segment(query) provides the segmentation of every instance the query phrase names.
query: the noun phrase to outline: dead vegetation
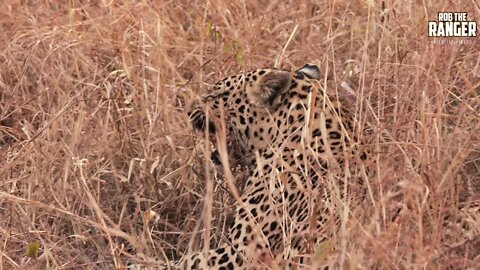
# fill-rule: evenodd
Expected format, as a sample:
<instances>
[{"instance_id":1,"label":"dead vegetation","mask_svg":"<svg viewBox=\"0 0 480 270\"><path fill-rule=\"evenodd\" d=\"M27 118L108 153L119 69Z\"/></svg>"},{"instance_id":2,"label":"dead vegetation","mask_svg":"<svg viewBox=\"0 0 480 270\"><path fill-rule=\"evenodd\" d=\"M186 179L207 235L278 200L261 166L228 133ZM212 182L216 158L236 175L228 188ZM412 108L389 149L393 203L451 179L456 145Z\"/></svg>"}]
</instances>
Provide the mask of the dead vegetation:
<instances>
[{"instance_id":1,"label":"dead vegetation","mask_svg":"<svg viewBox=\"0 0 480 270\"><path fill-rule=\"evenodd\" d=\"M232 2L222 0L204 1L27 1L5 0L0 3L0 217L0 269L118 269L127 261L171 260L179 257L191 246L199 248L205 228L211 228L211 244L217 242L228 225L230 195L219 184L214 185L212 194L206 191L206 176L216 179L213 168L206 170L201 136L192 132L183 108L192 96L205 92L210 84L224 76L243 70L276 65L289 70L307 63L321 63L325 73L337 86L350 72L346 60L356 60L360 68L355 80L357 100L354 104L361 126L368 122L371 132L367 141L375 146L378 175L371 180L372 196L363 204L361 214L338 233L342 246L341 255L334 258L350 269L480 269L480 213L459 208L473 203L480 195L480 43L474 37L466 44L434 44L426 37L427 21L434 20L438 11L469 11L469 19L479 21L480 7L476 1L459 2L390 0L386 1L272 1L261 4L256 1ZM207 201L214 205L210 224L201 224L203 205ZM149 209L156 211L158 220L148 218Z\"/></svg>"}]
</instances>

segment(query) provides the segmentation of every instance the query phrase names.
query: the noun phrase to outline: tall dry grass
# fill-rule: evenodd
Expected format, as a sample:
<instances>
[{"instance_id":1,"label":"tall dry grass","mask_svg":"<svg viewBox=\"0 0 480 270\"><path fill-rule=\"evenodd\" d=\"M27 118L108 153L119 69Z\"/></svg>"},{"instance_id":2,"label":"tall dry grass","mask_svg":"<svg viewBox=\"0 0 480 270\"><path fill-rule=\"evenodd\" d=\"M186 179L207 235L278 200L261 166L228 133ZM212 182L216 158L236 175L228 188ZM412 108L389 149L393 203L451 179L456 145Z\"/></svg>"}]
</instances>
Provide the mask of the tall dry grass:
<instances>
[{"instance_id":1,"label":"tall dry grass","mask_svg":"<svg viewBox=\"0 0 480 270\"><path fill-rule=\"evenodd\" d=\"M205 169L206 158L202 136L192 132L183 108L192 96L206 92L209 84L225 75L244 70L275 65L289 69L311 62L320 63L333 82L338 85L350 70L342 64L348 59L359 62L355 109L362 125L368 124L371 131L365 139L376 148L377 176L371 180L372 194L361 206L361 213L339 232L343 242L338 258L347 269L480 269L480 220L478 211L469 213L460 207L478 199L480 190L480 46L477 38L468 39L469 44L434 44L426 36L427 20L434 20L438 11L467 11L470 19L480 21L480 7L477 1L409 1L403 0L369 1L311 1L231 2L222 0L202 1L25 1L5 0L0 2L0 237L0 269L118 269L127 261L174 260L189 248L200 249L206 234L212 244L218 243L231 220L231 197L222 184L215 183L207 193L206 179L216 180L215 168ZM202 216L204 201L212 204L211 215ZM150 208L158 215L150 218ZM455 221L465 216L463 225Z\"/></svg>"}]
</instances>

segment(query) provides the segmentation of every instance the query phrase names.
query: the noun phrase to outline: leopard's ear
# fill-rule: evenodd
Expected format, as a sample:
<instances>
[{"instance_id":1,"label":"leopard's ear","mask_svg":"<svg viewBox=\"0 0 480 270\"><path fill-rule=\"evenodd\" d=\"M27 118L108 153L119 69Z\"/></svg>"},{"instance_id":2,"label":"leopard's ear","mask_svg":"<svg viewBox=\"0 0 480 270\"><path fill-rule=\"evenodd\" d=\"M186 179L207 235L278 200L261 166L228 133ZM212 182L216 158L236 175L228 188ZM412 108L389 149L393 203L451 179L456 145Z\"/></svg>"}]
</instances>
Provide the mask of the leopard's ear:
<instances>
[{"instance_id":1,"label":"leopard's ear","mask_svg":"<svg viewBox=\"0 0 480 270\"><path fill-rule=\"evenodd\" d=\"M258 84L253 87L249 93L250 97L255 101L253 102L262 106L271 107L276 105L276 101L280 98L280 95L286 91L290 86L292 78L289 72L285 71L276 70L272 70L259 78Z\"/></svg>"},{"instance_id":2,"label":"leopard's ear","mask_svg":"<svg viewBox=\"0 0 480 270\"><path fill-rule=\"evenodd\" d=\"M320 75L320 70L318 66L309 64L306 64L301 68L296 71L297 78L302 79L305 77L306 77L309 79L319 80L321 76Z\"/></svg>"}]
</instances>

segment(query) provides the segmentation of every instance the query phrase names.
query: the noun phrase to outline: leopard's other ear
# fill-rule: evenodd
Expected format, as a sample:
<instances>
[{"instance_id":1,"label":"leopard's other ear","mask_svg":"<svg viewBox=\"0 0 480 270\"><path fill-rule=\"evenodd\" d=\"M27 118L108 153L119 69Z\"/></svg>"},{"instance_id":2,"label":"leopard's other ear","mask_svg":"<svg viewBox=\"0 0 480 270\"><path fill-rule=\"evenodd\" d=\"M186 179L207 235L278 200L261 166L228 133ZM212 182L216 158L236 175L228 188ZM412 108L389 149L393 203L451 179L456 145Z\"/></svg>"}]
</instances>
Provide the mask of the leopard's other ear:
<instances>
[{"instance_id":1,"label":"leopard's other ear","mask_svg":"<svg viewBox=\"0 0 480 270\"><path fill-rule=\"evenodd\" d=\"M266 106L267 108L275 106L277 101L280 97L290 86L292 78L289 72L285 71L276 70L272 70L261 77L255 86L250 88L249 95L253 100L253 102L257 104L262 106Z\"/></svg>"},{"instance_id":2,"label":"leopard's other ear","mask_svg":"<svg viewBox=\"0 0 480 270\"><path fill-rule=\"evenodd\" d=\"M305 77L309 79L319 80L321 78L320 74L320 70L318 66L309 64L306 64L301 68L297 70L296 71L297 78L302 79Z\"/></svg>"},{"instance_id":3,"label":"leopard's other ear","mask_svg":"<svg viewBox=\"0 0 480 270\"><path fill-rule=\"evenodd\" d=\"M207 109L205 106L201 106L199 103L195 102L191 107L188 113L189 118L192 125L195 130L197 130L202 131L206 129L207 122L208 120L209 132L210 133L215 133L216 130L214 122L212 119L213 115L211 113L209 119L207 119L205 111Z\"/></svg>"}]
</instances>

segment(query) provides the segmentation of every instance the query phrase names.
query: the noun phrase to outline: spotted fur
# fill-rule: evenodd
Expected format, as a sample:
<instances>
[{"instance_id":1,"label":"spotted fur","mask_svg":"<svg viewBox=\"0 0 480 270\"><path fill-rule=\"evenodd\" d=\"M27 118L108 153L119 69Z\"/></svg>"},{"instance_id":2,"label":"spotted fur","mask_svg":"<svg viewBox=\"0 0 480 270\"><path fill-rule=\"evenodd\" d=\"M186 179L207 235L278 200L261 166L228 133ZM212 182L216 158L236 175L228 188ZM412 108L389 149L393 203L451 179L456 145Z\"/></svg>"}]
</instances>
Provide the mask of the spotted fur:
<instances>
[{"instance_id":1,"label":"spotted fur","mask_svg":"<svg viewBox=\"0 0 480 270\"><path fill-rule=\"evenodd\" d=\"M343 108L336 97L328 95L320 81L320 72L317 66L307 65L293 72L275 69L260 69L228 77L218 82L209 93L203 96L201 102L193 107L189 114L193 126L203 131L207 125L212 135L222 131L223 120L229 140L236 140L237 150L248 157L249 176L236 207L235 220L224 243L206 253L197 252L186 255L178 265L183 269L262 269L276 265L282 269L308 265L319 244L331 238L339 222L339 201L348 202L349 194L362 194L362 178L366 175L365 164L366 154L358 150L359 146L352 133L352 114Z\"/></svg>"}]
</instances>

